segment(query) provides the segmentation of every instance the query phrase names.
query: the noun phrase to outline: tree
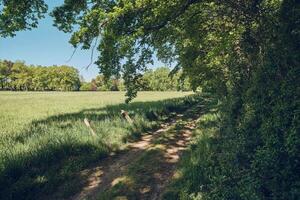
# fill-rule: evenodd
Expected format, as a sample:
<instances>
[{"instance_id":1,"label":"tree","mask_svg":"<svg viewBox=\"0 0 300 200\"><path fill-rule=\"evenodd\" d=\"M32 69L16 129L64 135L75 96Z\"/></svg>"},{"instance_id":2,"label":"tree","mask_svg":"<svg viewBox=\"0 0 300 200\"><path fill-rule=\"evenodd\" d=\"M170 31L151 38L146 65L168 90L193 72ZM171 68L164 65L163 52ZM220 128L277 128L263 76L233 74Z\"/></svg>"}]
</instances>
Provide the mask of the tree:
<instances>
[{"instance_id":1,"label":"tree","mask_svg":"<svg viewBox=\"0 0 300 200\"><path fill-rule=\"evenodd\" d=\"M16 31L19 31L29 29L36 28L38 24L38 20L44 17L44 15L47 11L47 6L43 0L21 0L23 1L17 0L0 0L0 37L14 36Z\"/></svg>"},{"instance_id":2,"label":"tree","mask_svg":"<svg viewBox=\"0 0 300 200\"><path fill-rule=\"evenodd\" d=\"M154 70L149 70L145 72L138 83L141 90L158 91L178 91L182 90L187 91L191 90L190 85L189 87L188 79L184 78L182 72L180 71L176 73L170 74L172 72L166 67L161 67Z\"/></svg>"},{"instance_id":3,"label":"tree","mask_svg":"<svg viewBox=\"0 0 300 200\"><path fill-rule=\"evenodd\" d=\"M95 79L92 79L91 82L91 91L97 91L97 84Z\"/></svg>"},{"instance_id":4,"label":"tree","mask_svg":"<svg viewBox=\"0 0 300 200\"><path fill-rule=\"evenodd\" d=\"M106 78L102 75L98 75L95 80L96 86L97 86L97 90L104 91L109 91L112 86L112 82L111 79L107 80L104 79Z\"/></svg>"},{"instance_id":5,"label":"tree","mask_svg":"<svg viewBox=\"0 0 300 200\"><path fill-rule=\"evenodd\" d=\"M69 91L79 90L80 86L80 83L78 70L72 67L66 66L62 66L58 67L54 66L52 72L53 73L52 76L53 86L54 90Z\"/></svg>"},{"instance_id":6,"label":"tree","mask_svg":"<svg viewBox=\"0 0 300 200\"><path fill-rule=\"evenodd\" d=\"M47 90L64 91L73 91L79 90L80 86L80 81L79 74L78 70L72 67L66 66L53 66L47 67L37 66L27 66L24 62L20 61L16 61L15 63L8 61L0 61L0 80L2 91L3 89L22 90L26 90L43 91Z\"/></svg>"},{"instance_id":7,"label":"tree","mask_svg":"<svg viewBox=\"0 0 300 200\"><path fill-rule=\"evenodd\" d=\"M49 73L48 75L49 70L47 70L47 68L40 66L38 66L34 71L34 76L32 81L33 87L32 85L33 90L38 91L42 91L49 90Z\"/></svg>"},{"instance_id":8,"label":"tree","mask_svg":"<svg viewBox=\"0 0 300 200\"><path fill-rule=\"evenodd\" d=\"M170 76L170 72L169 68L165 67L161 67L154 70L149 70L139 76L137 83L140 91L181 91L179 90L187 91L192 91L189 84L188 79L184 78L181 71L175 73ZM92 90L105 91L124 91L125 89L124 80L115 77L111 77L107 81L104 75L99 75L89 83L85 83L81 90Z\"/></svg>"},{"instance_id":9,"label":"tree","mask_svg":"<svg viewBox=\"0 0 300 200\"><path fill-rule=\"evenodd\" d=\"M144 74L143 77L149 84L149 88L151 88L151 90L158 91L165 91L172 90L172 85L171 81L168 76L170 71L169 70L168 68L160 68L154 71L149 71Z\"/></svg>"},{"instance_id":10,"label":"tree","mask_svg":"<svg viewBox=\"0 0 300 200\"><path fill-rule=\"evenodd\" d=\"M91 91L92 90L92 86L90 82L82 82L81 84L80 91Z\"/></svg>"},{"instance_id":11,"label":"tree","mask_svg":"<svg viewBox=\"0 0 300 200\"><path fill-rule=\"evenodd\" d=\"M26 84L26 76L27 70L24 62L20 61L18 61L14 63L11 70L10 78L11 82L10 84L14 91L15 90L23 90L25 88L24 83Z\"/></svg>"},{"instance_id":12,"label":"tree","mask_svg":"<svg viewBox=\"0 0 300 200\"><path fill-rule=\"evenodd\" d=\"M122 80L118 79L119 78L112 77L107 80L106 79L103 75L98 75L95 80L97 86L97 90L104 91L119 91L125 88L120 84L122 84Z\"/></svg>"},{"instance_id":13,"label":"tree","mask_svg":"<svg viewBox=\"0 0 300 200\"><path fill-rule=\"evenodd\" d=\"M94 40L101 35L101 41L98 47L100 54L98 61L96 62L99 66L101 73L108 77L112 75L119 76L121 71L124 71L123 76L127 90L128 101L135 97L139 85L138 82L142 70L146 69L146 65L152 62L152 54L156 51L159 58L168 61L172 61L176 56L180 67L185 68L185 73L196 78L191 80L195 89L200 83L205 84L211 87L218 86L221 92L225 90L226 75L221 65L222 57L226 56L226 49L218 47L227 47L235 38L239 33L239 29L235 30L235 25L232 20L239 21L235 18L240 14L237 12L233 17L227 15L231 11L226 12L227 1L218 5L212 1L211 3L194 0L188 0L166 1L159 3L155 1L129 1L91 1L89 7L87 1L82 1L76 4L72 1L68 1L63 5L55 9L52 14L55 18L55 23L58 28L66 32L71 32L74 26L79 25L80 29L74 32L70 41L76 48L81 45L85 49L90 48ZM202 59L198 57L205 56L204 52L211 52L209 57ZM220 45L212 45L206 46L205 43L215 43ZM195 63L196 60L202 60L207 63ZM185 26L189 24L194 24L191 27ZM198 42L203 45L197 46ZM191 34L193 33L204 33L202 34ZM121 61L125 62L121 66Z\"/></svg>"},{"instance_id":14,"label":"tree","mask_svg":"<svg viewBox=\"0 0 300 200\"><path fill-rule=\"evenodd\" d=\"M10 80L9 78L10 76L13 64L12 62L4 60L5 61L1 61L0 59L0 77L1 87L2 91L4 89L8 89L8 83Z\"/></svg>"}]
</instances>

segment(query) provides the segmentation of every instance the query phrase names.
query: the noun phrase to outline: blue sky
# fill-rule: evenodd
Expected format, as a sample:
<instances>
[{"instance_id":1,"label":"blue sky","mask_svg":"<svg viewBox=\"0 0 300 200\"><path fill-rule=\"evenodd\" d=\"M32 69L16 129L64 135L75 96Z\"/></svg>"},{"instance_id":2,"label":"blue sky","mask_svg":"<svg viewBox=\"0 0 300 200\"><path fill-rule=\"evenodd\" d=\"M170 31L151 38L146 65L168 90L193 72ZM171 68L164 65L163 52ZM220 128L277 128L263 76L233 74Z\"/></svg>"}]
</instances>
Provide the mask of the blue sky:
<instances>
[{"instance_id":1,"label":"blue sky","mask_svg":"<svg viewBox=\"0 0 300 200\"><path fill-rule=\"evenodd\" d=\"M40 20L38 28L28 31L17 32L16 36L12 38L0 38L0 58L1 60L5 59L13 61L20 60L24 61L29 64L48 66L53 65L68 65L76 67L80 72L80 73L87 81L94 77L98 74L98 70L97 66L93 65L87 70L85 68L90 62L91 51L81 50L77 50L71 61L67 62L73 51L73 47L68 43L70 36L70 34L63 33L53 26L52 27L53 21L51 17L47 15L44 19ZM62 4L64 0L45 0L49 7L50 12L54 7ZM150 68L162 66L163 64L159 62L155 59L155 64ZM94 60L98 56L94 55Z\"/></svg>"}]
</instances>

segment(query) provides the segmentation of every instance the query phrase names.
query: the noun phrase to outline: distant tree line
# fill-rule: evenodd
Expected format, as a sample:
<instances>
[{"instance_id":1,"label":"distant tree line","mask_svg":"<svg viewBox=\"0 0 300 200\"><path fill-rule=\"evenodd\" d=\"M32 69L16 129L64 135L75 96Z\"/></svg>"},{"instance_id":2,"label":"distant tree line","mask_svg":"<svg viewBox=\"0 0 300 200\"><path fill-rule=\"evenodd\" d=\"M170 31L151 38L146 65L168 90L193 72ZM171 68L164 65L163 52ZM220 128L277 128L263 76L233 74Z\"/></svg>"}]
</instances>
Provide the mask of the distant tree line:
<instances>
[{"instance_id":1,"label":"distant tree line","mask_svg":"<svg viewBox=\"0 0 300 200\"><path fill-rule=\"evenodd\" d=\"M89 82L82 82L80 89L82 91L124 91L125 89L124 83L122 79L120 78L113 78L113 77L107 80L105 79L103 75L98 75L97 77L93 79Z\"/></svg>"},{"instance_id":2,"label":"distant tree line","mask_svg":"<svg viewBox=\"0 0 300 200\"><path fill-rule=\"evenodd\" d=\"M27 66L24 62L18 61L14 62L3 60L5 61L0 61L0 89L3 90L28 91L74 91L79 90L81 83L80 84L79 74L78 70L73 67L67 66L51 66L47 67L41 66Z\"/></svg>"},{"instance_id":3,"label":"distant tree line","mask_svg":"<svg viewBox=\"0 0 300 200\"><path fill-rule=\"evenodd\" d=\"M21 61L12 62L7 60L1 61L0 59L0 90L27 91L79 91L77 90L86 91L125 91L124 79L112 77L106 81L104 75L99 75L89 82L85 82L82 77L81 79L78 71L76 68L68 66L48 66L50 67L27 65ZM139 91L187 91L191 90L190 85L188 80L184 78L181 71L172 74L169 68L165 67L161 67L154 70L149 70L139 77L138 83L139 83Z\"/></svg>"},{"instance_id":4,"label":"distant tree line","mask_svg":"<svg viewBox=\"0 0 300 200\"><path fill-rule=\"evenodd\" d=\"M161 67L154 70L149 70L145 72L143 76L142 75L139 81L139 82L141 90L146 91L189 91L191 90L191 86L188 79L184 77L182 71L179 71L175 73L172 73L169 68L165 67Z\"/></svg>"},{"instance_id":5,"label":"distant tree line","mask_svg":"<svg viewBox=\"0 0 300 200\"><path fill-rule=\"evenodd\" d=\"M191 89L188 79L184 78L184 77L181 71L172 74L169 68L165 67L161 67L154 70L149 70L139 77L138 81L139 85L139 90L142 91L190 91ZM83 82L79 90L86 91L125 91L124 79L113 77L106 81L104 75L98 75L96 78L91 80L91 82Z\"/></svg>"}]
</instances>

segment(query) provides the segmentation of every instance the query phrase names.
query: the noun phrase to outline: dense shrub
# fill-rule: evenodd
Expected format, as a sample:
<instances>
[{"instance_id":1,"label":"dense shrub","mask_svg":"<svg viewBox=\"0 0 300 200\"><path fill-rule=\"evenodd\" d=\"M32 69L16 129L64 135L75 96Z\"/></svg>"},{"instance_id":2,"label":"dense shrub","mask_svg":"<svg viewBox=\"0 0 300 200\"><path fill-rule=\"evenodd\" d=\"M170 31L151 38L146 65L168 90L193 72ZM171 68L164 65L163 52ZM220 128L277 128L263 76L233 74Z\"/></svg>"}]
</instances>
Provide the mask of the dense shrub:
<instances>
[{"instance_id":1,"label":"dense shrub","mask_svg":"<svg viewBox=\"0 0 300 200\"><path fill-rule=\"evenodd\" d=\"M252 59L232 58L236 61L240 59L241 66L236 66L236 74L239 78L233 76L232 85L228 89L228 94L222 100L222 105L220 110L220 120L216 121L215 130L208 136L202 132L210 132L204 121L200 121L197 131L201 133L196 145L192 146L191 150L187 155L181 166L182 175L165 194L165 199L172 199L172 195L176 199L236 199L259 200L276 199L280 200L287 199L295 200L300 198L300 112L300 75L300 26L299 22L300 16L300 5L296 1L288 0L277 4L278 8L271 19L267 17L260 22L262 26L245 33L243 43L244 47L243 54ZM252 67L248 74L242 67ZM255 50L255 42L259 46L260 51ZM254 34L259 34L261 38L253 38ZM271 21L278 26L270 26Z\"/></svg>"}]
</instances>

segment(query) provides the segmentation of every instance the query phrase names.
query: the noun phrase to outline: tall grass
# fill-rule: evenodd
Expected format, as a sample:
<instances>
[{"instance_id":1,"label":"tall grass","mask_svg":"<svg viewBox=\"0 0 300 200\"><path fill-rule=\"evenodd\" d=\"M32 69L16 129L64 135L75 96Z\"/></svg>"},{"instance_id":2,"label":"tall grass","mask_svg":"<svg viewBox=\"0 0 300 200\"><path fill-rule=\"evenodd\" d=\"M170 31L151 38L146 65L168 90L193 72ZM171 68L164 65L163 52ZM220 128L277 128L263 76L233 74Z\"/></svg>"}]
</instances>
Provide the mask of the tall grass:
<instances>
[{"instance_id":1,"label":"tall grass","mask_svg":"<svg viewBox=\"0 0 300 200\"><path fill-rule=\"evenodd\" d=\"M61 190L59 198L70 196L80 188L83 183L78 175L79 171L91 163L101 159L111 152L120 150L126 147L126 142L139 137L141 133L148 129L153 128L171 112L183 110L197 101L192 97L176 98L171 100L149 101L150 99L154 100L180 96L184 95L180 93L142 93L135 102L128 105L120 103L124 100L122 93L39 93L1 93L1 115L0 166L0 199L37 199L50 194L54 191ZM120 109L127 110L134 121L133 125L128 124L120 115ZM89 119L97 135L92 137L83 122L84 117Z\"/></svg>"}]
</instances>

